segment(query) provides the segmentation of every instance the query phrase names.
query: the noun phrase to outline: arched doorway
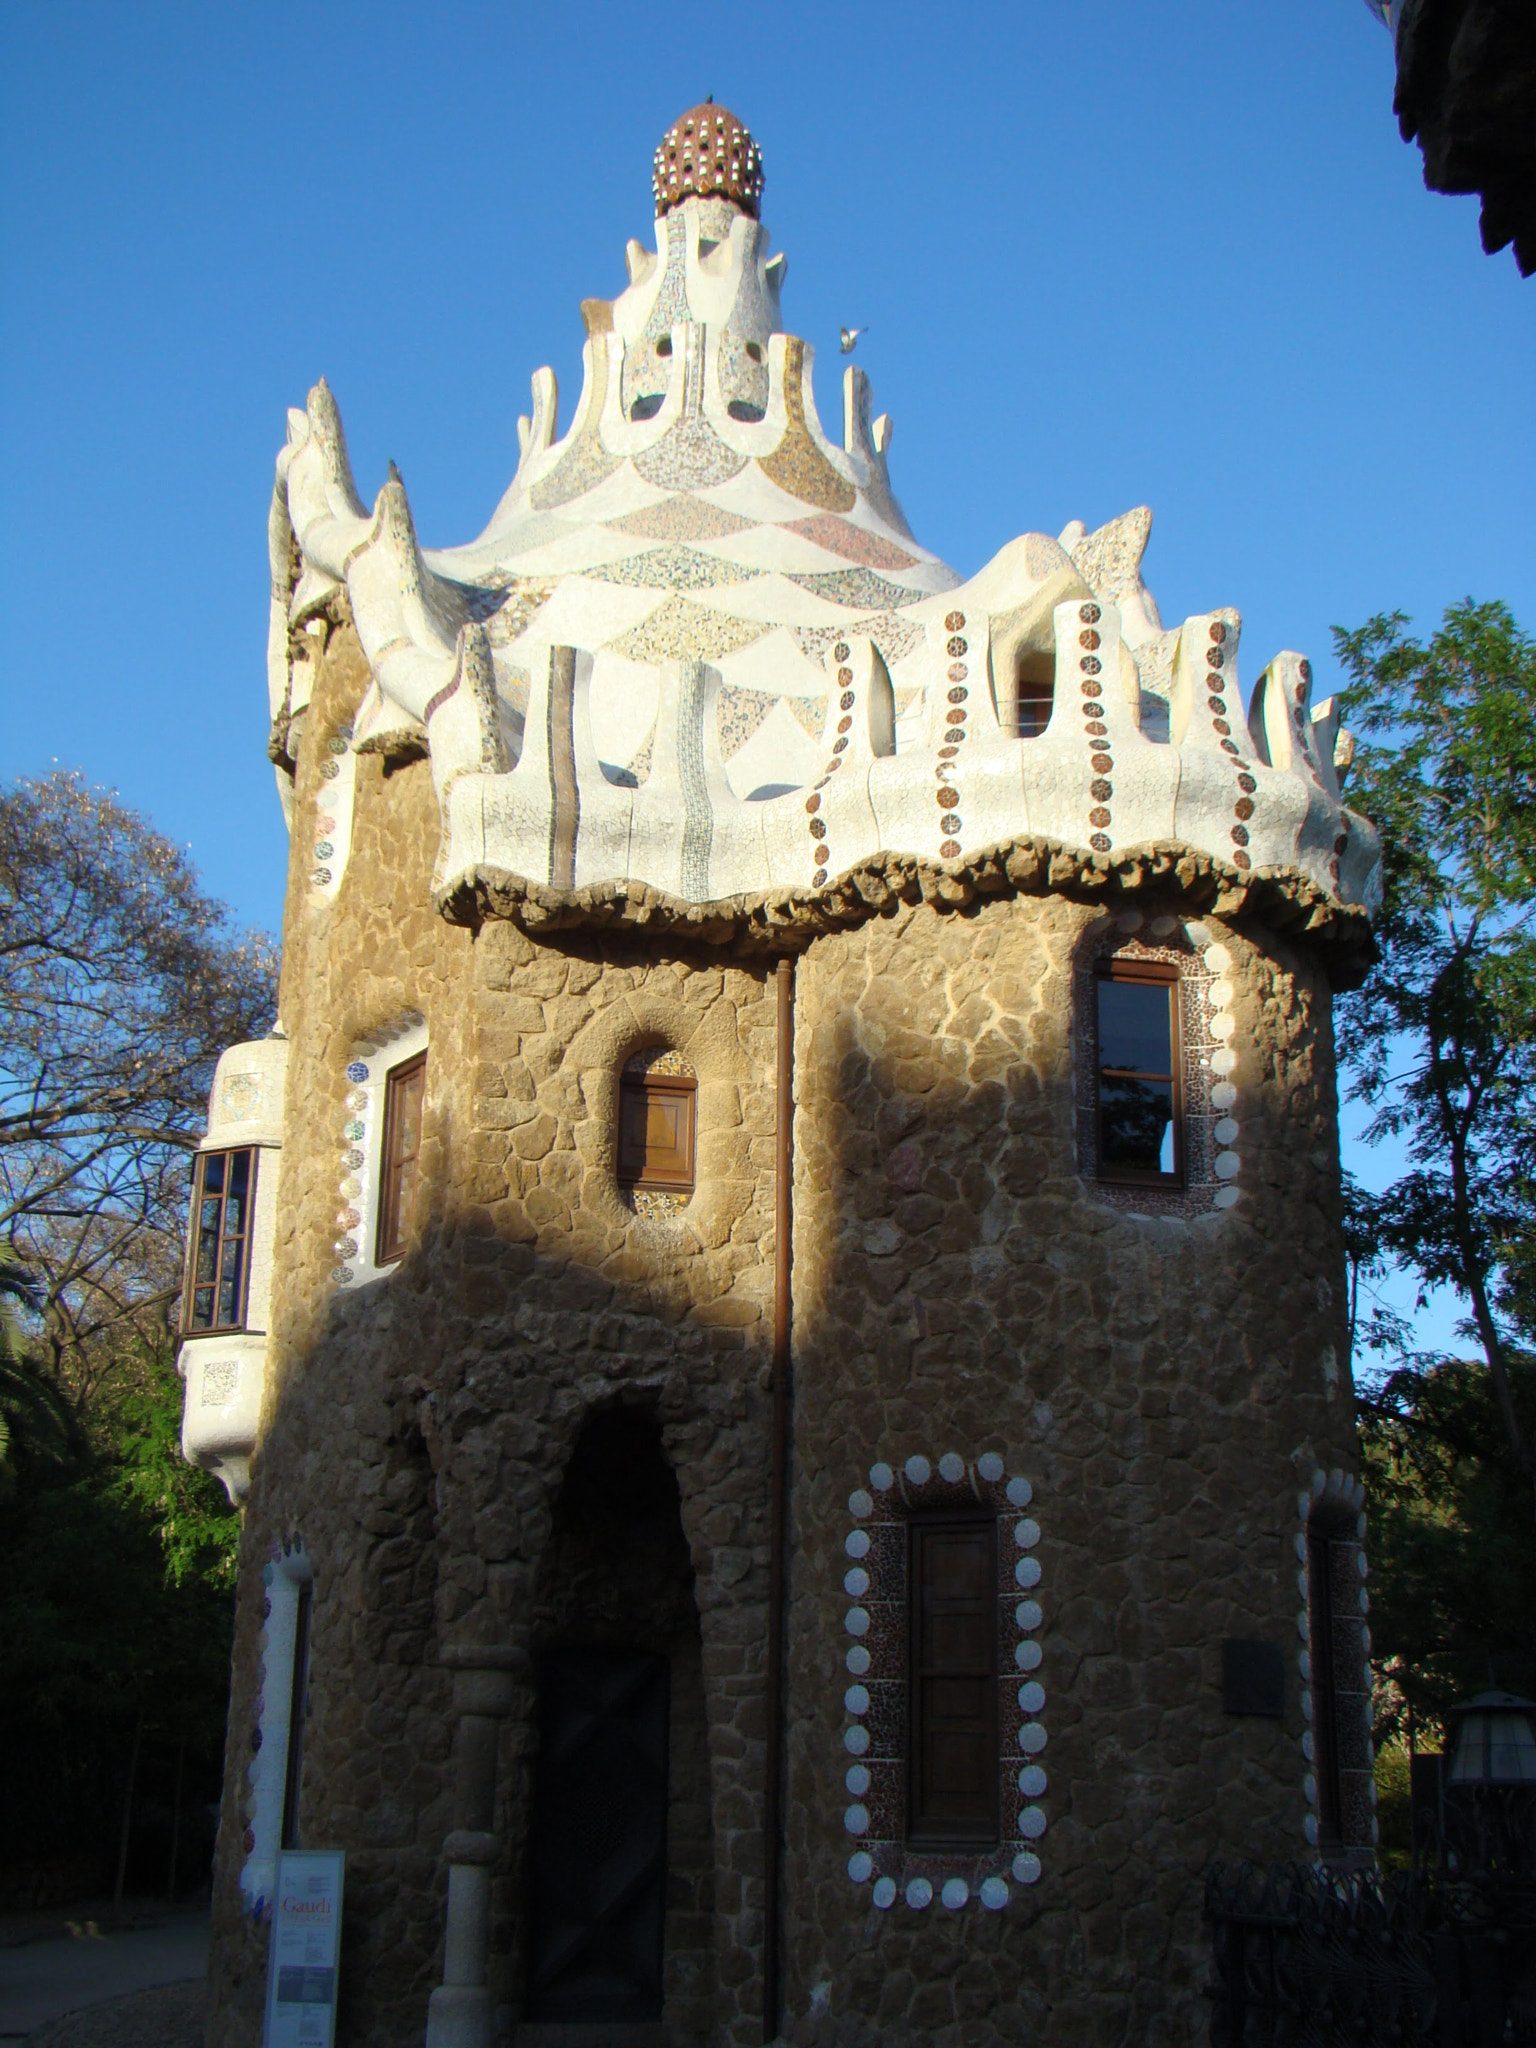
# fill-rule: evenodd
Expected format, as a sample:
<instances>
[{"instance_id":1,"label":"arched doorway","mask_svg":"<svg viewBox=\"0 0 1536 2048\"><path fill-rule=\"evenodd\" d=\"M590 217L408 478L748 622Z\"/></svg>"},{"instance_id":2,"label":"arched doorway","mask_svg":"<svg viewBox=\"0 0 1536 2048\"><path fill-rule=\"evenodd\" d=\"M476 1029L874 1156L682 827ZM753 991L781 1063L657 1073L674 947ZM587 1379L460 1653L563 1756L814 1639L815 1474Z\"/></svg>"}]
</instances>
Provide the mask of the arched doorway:
<instances>
[{"instance_id":1,"label":"arched doorway","mask_svg":"<svg viewBox=\"0 0 1536 2048\"><path fill-rule=\"evenodd\" d=\"M525 2014L533 2023L630 2023L668 2019L676 2036L706 2029L713 1860L699 1622L676 1477L665 1459L656 1415L645 1407L613 1407L591 1415L575 1445L555 1506L537 1604L538 1737L526 1874Z\"/></svg>"}]
</instances>

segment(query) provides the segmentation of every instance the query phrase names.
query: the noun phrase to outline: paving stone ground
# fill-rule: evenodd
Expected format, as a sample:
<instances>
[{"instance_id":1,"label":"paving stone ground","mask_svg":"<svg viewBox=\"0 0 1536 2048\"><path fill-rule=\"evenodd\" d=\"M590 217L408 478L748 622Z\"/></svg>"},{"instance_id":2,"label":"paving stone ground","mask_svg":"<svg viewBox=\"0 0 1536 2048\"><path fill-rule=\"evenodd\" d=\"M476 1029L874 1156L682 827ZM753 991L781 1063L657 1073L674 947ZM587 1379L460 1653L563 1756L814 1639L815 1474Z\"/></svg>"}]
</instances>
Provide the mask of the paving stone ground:
<instances>
[{"instance_id":1,"label":"paving stone ground","mask_svg":"<svg viewBox=\"0 0 1536 2048\"><path fill-rule=\"evenodd\" d=\"M133 1993L70 2015L27 2037L27 2048L202 2048L204 1985L196 1980Z\"/></svg>"}]
</instances>

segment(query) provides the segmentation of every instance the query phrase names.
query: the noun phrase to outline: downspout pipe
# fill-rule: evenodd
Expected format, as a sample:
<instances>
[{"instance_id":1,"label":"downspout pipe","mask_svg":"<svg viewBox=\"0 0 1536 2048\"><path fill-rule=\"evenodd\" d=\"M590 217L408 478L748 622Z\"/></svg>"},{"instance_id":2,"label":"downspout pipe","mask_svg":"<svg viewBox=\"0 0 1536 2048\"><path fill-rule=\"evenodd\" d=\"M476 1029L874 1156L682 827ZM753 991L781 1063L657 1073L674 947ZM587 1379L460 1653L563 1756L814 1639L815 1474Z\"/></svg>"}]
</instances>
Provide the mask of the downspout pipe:
<instances>
[{"instance_id":1,"label":"downspout pipe","mask_svg":"<svg viewBox=\"0 0 1536 2048\"><path fill-rule=\"evenodd\" d=\"M764 1814L765 1867L763 2040L771 2044L780 2034L782 1958L782 1877L784 1858L785 1731L786 1725L784 1651L788 1573L787 1546L792 1414L791 1334L793 1051L794 961L781 957L776 972L775 1225L768 1630L766 1670L766 1776Z\"/></svg>"}]
</instances>

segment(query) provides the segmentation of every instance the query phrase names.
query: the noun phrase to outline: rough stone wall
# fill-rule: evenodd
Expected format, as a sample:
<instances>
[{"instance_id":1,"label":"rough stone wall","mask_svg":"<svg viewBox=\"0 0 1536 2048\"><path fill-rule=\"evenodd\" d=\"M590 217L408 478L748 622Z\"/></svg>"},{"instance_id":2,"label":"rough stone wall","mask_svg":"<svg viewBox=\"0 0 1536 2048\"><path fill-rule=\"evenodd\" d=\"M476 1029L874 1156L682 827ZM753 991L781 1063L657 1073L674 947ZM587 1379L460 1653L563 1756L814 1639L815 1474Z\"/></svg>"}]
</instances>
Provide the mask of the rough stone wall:
<instances>
[{"instance_id":1,"label":"rough stone wall","mask_svg":"<svg viewBox=\"0 0 1536 2048\"><path fill-rule=\"evenodd\" d=\"M1352 1462L1352 1420L1333 1360L1342 1348L1334 1089L1327 989L1302 959L1260 948L1261 933L1217 929L1232 953L1243 1193L1235 1208L1194 1220L1142 1219L1105 1206L1076 1173L1070 1023L1073 954L1098 920L1092 910L1060 901L992 905L959 917L918 906L816 946L799 970L795 1190L797 1437L791 1627L790 2037L798 2043L1195 2043L1208 2027L1199 1879L1209 1857L1303 1855L1302 1725L1294 1675L1296 1498L1317 1464ZM979 1906L877 1909L846 1873L844 1707L848 1497L875 1463L990 1452L1033 1481L1042 1577L1046 1815L1041 1878L994 1914ZM1224 1715L1219 1664L1223 1637L1261 1638L1287 1646L1286 1722ZM880 1585L863 1602L881 1630ZM1024 1801L1004 1798L1005 1831Z\"/></svg>"},{"instance_id":2,"label":"rough stone wall","mask_svg":"<svg viewBox=\"0 0 1536 2048\"><path fill-rule=\"evenodd\" d=\"M1225 1718L1217 1678L1223 1636L1293 1639L1295 1494L1315 1466L1353 1462L1347 1394L1323 1369L1342 1344L1328 992L1315 970L1250 927L1221 931L1233 955L1243 1173L1237 1208L1196 1220L1142 1221L1099 1203L1077 1175L1070 1033L1072 951L1100 913L1055 897L939 909L920 903L816 940L798 968L795 1276L796 1384L786 2030L797 2043L1194 2042L1204 2024L1198 1873L1210 1854L1299 1854L1303 1795L1294 1684L1286 1724ZM316 1566L301 1835L348 1851L342 2048L416 2048L440 1962L454 1733L444 1647L536 1641L559 1486L587 1416L616 1401L650 1406L676 1477L699 1622L703 1725L687 1732L702 1779L674 1785L673 1813L695 1845L712 1831L715 1869L680 1899L691 1964L668 1979L671 2033L744 2046L759 2039L775 1038L771 964L628 934L453 928L429 908L439 821L427 765L359 760L351 856L335 903L316 903L296 857L287 911L282 1017L292 1043L265 1421L245 1530L208 2035L210 2048L251 2048L259 2038L266 1938L240 1917L236 1884L259 1664L261 1571L273 1543L301 1533ZM1042 1879L1001 1911L874 1911L844 1873L845 1501L874 1460L991 1449L1034 1479L1042 1537L1048 1791ZM378 1286L339 1293L330 1278L347 1048L402 1009L422 1012L431 1035L417 1231L403 1262ZM675 1220L637 1219L613 1181L618 1072L646 1044L676 1045L698 1072L698 1193ZM515 2016L535 1701L529 1685L503 1733L494 1937L498 1997ZM345 623L328 646L298 754L294 847L307 847L325 738L352 714L366 673ZM680 1671L675 1702L684 1729L699 1695Z\"/></svg>"},{"instance_id":3,"label":"rough stone wall","mask_svg":"<svg viewBox=\"0 0 1536 2048\"><path fill-rule=\"evenodd\" d=\"M289 890L281 1015L292 1045L266 1406L245 1528L224 1818L217 1865L209 2048L247 2048L259 2038L266 1938L241 1917L236 1886L259 1667L261 1572L274 1542L301 1533L315 1562L310 1698L301 1794L302 1839L349 1851L340 2042L378 2048L419 2043L441 1953L444 1835L452 1824L450 1684L436 1661L444 1645L527 1641L559 1483L587 1414L617 1399L651 1404L679 1485L700 1621L715 1872L690 1902L712 1915L715 1964L706 1999L716 2040L749 2041L760 2009L763 1634L767 1580L768 1334L772 1286L774 1005L770 970L568 935L541 947L505 923L470 934L444 923L428 903L438 818L426 763L397 767L360 759L351 854L335 905L315 906L297 855ZM330 1278L347 1049L374 1024L411 1007L428 1019L428 1078L415 1241L389 1279L370 1289L338 1292ZM652 1042L680 1047L698 1074L698 1194L674 1221L637 1218L613 1176L618 1074L628 1054ZM504 1731L499 1826L510 1846L495 1890L500 1991L512 2003L534 1706L531 1686ZM307 846L325 737L352 713L365 676L350 628L328 648L298 754L294 847ZM700 2021L698 1985L673 1973L679 2030ZM693 1800L678 1800L679 1825L696 1828Z\"/></svg>"}]
</instances>

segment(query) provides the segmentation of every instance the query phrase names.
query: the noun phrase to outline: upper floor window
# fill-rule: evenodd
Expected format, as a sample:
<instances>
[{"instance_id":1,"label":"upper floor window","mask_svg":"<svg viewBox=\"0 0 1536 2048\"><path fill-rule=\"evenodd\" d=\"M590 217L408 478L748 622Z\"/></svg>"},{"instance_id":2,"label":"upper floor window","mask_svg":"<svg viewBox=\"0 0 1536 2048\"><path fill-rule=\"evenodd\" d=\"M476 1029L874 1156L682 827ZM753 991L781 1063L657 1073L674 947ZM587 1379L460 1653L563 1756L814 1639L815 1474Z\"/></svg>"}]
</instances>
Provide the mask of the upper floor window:
<instances>
[{"instance_id":1,"label":"upper floor window","mask_svg":"<svg viewBox=\"0 0 1536 2048\"><path fill-rule=\"evenodd\" d=\"M256 1177L256 1148L198 1153L194 1163L192 1218L182 1321L187 1332L237 1330L243 1327L246 1307L252 1210Z\"/></svg>"},{"instance_id":2,"label":"upper floor window","mask_svg":"<svg viewBox=\"0 0 1536 2048\"><path fill-rule=\"evenodd\" d=\"M1184 1180L1180 1087L1179 969L1159 961L1118 957L1102 962L1095 981L1097 1033L1097 1164L1103 1180L1178 1188Z\"/></svg>"},{"instance_id":3,"label":"upper floor window","mask_svg":"<svg viewBox=\"0 0 1536 2048\"><path fill-rule=\"evenodd\" d=\"M996 1844L999 1832L999 1801L997 1524L994 1517L914 1519L909 1528L909 1584L910 1588L908 1841L917 1846L971 1850Z\"/></svg>"},{"instance_id":4,"label":"upper floor window","mask_svg":"<svg viewBox=\"0 0 1536 2048\"><path fill-rule=\"evenodd\" d=\"M376 1252L375 1263L380 1266L397 1261L403 1255L413 1223L417 1188L426 1064L425 1051L396 1067L388 1074L385 1093L385 1110L381 1149Z\"/></svg>"},{"instance_id":5,"label":"upper floor window","mask_svg":"<svg viewBox=\"0 0 1536 2048\"><path fill-rule=\"evenodd\" d=\"M620 1076L617 1177L624 1187L688 1193L695 1185L695 1127L696 1079L679 1054L655 1050L632 1056Z\"/></svg>"}]
</instances>

